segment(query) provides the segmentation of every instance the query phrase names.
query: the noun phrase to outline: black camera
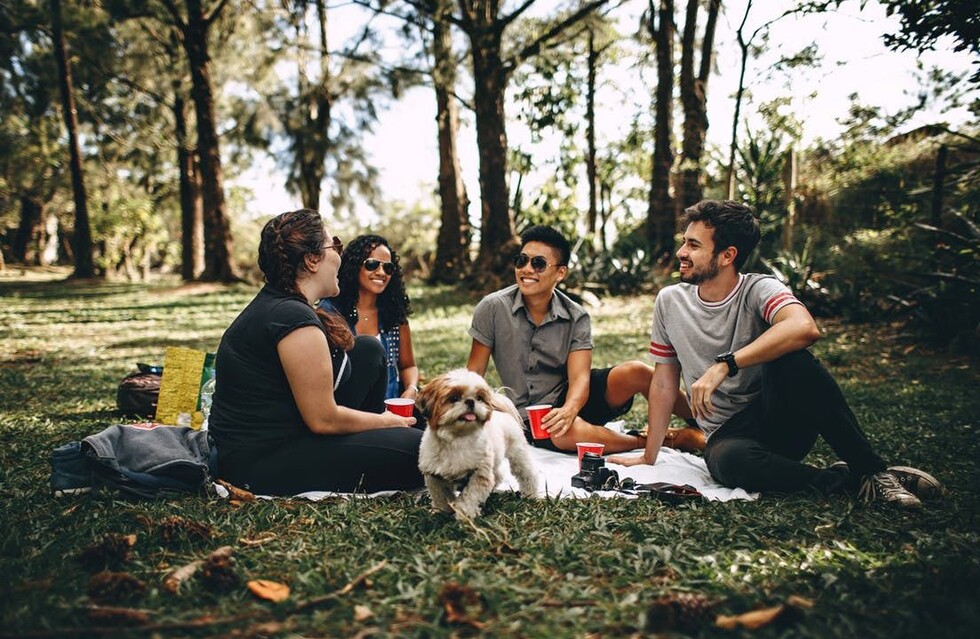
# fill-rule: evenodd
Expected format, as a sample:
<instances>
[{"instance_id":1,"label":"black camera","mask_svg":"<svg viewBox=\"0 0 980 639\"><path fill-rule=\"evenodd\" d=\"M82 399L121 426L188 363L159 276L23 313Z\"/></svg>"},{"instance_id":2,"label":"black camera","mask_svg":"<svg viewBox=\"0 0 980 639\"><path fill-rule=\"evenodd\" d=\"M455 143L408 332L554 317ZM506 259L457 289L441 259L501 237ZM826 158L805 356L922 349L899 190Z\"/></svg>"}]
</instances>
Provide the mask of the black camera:
<instances>
[{"instance_id":1,"label":"black camera","mask_svg":"<svg viewBox=\"0 0 980 639\"><path fill-rule=\"evenodd\" d=\"M580 471L571 478L572 486L590 491L599 490L613 490L619 488L619 476L617 472L606 467L604 459L597 453L585 452L580 465Z\"/></svg>"}]
</instances>

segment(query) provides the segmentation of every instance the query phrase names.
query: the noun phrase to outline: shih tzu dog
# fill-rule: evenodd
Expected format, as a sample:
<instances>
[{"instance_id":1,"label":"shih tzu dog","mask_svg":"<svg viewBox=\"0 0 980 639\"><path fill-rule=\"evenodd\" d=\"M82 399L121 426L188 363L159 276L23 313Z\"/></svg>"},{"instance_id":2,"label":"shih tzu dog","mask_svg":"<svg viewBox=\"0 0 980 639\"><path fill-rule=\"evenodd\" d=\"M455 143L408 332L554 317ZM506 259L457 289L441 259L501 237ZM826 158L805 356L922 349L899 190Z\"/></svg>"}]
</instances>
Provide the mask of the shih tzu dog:
<instances>
[{"instance_id":1,"label":"shih tzu dog","mask_svg":"<svg viewBox=\"0 0 980 639\"><path fill-rule=\"evenodd\" d=\"M417 400L421 410L428 420L428 426L422 437L419 458L419 465L434 508L444 512L455 512L457 520L471 520L478 516L484 503L502 478L502 462L506 457L523 496L532 497L537 494L537 475L533 467L519 414L514 405L503 393L494 392L480 375L465 369L458 369L443 374L425 385Z\"/></svg>"}]
</instances>

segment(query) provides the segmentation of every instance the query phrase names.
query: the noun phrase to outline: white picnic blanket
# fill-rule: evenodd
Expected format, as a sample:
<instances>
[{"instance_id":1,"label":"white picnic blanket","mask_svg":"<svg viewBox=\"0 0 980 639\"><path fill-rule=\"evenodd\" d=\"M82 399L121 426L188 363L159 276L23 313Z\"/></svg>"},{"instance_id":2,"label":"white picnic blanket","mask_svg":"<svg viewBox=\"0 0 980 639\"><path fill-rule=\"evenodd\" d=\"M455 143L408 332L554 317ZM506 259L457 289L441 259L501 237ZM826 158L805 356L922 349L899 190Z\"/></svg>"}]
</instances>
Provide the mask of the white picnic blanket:
<instances>
[{"instance_id":1,"label":"white picnic blanket","mask_svg":"<svg viewBox=\"0 0 980 639\"><path fill-rule=\"evenodd\" d=\"M663 447L654 466L642 465L627 467L607 463L608 468L617 471L621 479L629 477L640 483L668 482L674 484L688 484L700 491L707 499L716 501L743 500L755 500L760 495L737 488L729 488L716 483L711 477L701 457ZM539 496L567 498L587 498L592 496L636 498L635 496L616 491L599 491L591 492L571 486L571 477L578 472L577 455L532 448L531 454L539 475ZM299 494L294 497L316 501L331 497L377 497L395 494L396 490L367 494L356 494L321 491L311 491ZM517 490L517 481L507 470L503 483L497 487L497 491ZM228 493L224 488L216 484L215 489L220 496L226 497ZM257 496L261 498L272 498L265 496Z\"/></svg>"}]
</instances>

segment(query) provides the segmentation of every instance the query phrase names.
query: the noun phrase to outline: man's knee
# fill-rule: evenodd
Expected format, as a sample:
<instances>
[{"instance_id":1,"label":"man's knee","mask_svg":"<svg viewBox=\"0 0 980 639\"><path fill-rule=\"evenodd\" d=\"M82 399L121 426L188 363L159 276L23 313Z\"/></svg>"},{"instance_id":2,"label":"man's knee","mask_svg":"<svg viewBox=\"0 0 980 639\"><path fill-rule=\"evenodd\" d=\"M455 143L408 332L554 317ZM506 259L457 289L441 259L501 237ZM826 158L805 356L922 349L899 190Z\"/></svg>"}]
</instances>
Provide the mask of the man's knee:
<instances>
[{"instance_id":1,"label":"man's knee","mask_svg":"<svg viewBox=\"0 0 980 639\"><path fill-rule=\"evenodd\" d=\"M632 360L614 366L610 372L607 382L608 387L616 395L633 395L637 393L647 394L653 374L653 367L639 360Z\"/></svg>"},{"instance_id":2,"label":"man's knee","mask_svg":"<svg viewBox=\"0 0 980 639\"><path fill-rule=\"evenodd\" d=\"M766 452L759 443L753 440L738 438L727 438L713 442L710 441L704 455L706 464L711 475L720 483L728 486L745 488L751 490L755 489L759 482L758 471L762 468Z\"/></svg>"}]
</instances>

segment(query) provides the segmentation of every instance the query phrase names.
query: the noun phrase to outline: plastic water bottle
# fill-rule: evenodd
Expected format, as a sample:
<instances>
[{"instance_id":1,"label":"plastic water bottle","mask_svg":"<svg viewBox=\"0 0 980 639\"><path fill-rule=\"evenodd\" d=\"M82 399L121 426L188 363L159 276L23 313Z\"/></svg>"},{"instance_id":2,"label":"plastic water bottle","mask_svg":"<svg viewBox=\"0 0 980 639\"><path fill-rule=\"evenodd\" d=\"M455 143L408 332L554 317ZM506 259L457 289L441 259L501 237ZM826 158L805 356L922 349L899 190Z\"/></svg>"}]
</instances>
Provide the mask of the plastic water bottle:
<instances>
[{"instance_id":1,"label":"plastic water bottle","mask_svg":"<svg viewBox=\"0 0 980 639\"><path fill-rule=\"evenodd\" d=\"M209 416L213 401L213 396L216 386L216 377L212 376L201 388L200 397L200 405L203 416L203 420L201 426L201 430L208 430Z\"/></svg>"}]
</instances>

